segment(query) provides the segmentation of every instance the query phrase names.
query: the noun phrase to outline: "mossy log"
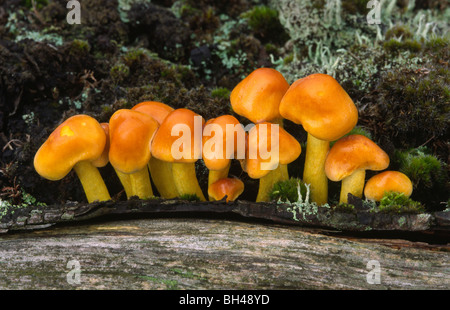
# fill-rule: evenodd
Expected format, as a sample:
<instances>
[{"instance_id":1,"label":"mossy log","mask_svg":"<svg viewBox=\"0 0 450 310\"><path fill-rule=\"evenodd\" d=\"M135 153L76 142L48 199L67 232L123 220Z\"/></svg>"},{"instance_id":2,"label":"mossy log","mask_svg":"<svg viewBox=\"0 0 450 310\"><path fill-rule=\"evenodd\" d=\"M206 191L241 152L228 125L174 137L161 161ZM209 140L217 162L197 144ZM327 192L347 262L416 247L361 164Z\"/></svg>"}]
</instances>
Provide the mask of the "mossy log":
<instances>
[{"instance_id":1,"label":"mossy log","mask_svg":"<svg viewBox=\"0 0 450 310\"><path fill-rule=\"evenodd\" d=\"M180 289L204 290L267 289L383 289L446 289L450 287L449 255L447 247L434 247L424 243L393 239L387 242L373 239L344 238L322 233L302 227L261 222L194 217L190 218L181 217L113 220L98 222L88 221L74 225L58 225L52 228L25 232L17 232L0 235L0 289L115 289L136 290L159 289L171 290ZM371 275L375 270L370 261L378 261L379 281L373 281ZM179 301L171 299L164 301L165 305Z\"/></svg>"},{"instance_id":2,"label":"mossy log","mask_svg":"<svg viewBox=\"0 0 450 310\"><path fill-rule=\"evenodd\" d=\"M147 214L186 214L190 216L200 214L236 214L248 218L269 220L275 223L312 227L320 227L330 229L348 231L446 231L450 230L450 212L443 212L412 214L395 214L375 212L356 206L355 210L349 212L325 206L318 207L314 205L297 206L292 204L237 201L227 203L223 201L205 202L193 202L176 199L167 200L155 199L142 200L132 196L132 199L124 201L112 201L88 203L69 202L64 205L36 206L30 206L16 209L0 218L0 232L5 232L17 230L45 228L58 223L76 222L101 217L106 215Z\"/></svg>"}]
</instances>

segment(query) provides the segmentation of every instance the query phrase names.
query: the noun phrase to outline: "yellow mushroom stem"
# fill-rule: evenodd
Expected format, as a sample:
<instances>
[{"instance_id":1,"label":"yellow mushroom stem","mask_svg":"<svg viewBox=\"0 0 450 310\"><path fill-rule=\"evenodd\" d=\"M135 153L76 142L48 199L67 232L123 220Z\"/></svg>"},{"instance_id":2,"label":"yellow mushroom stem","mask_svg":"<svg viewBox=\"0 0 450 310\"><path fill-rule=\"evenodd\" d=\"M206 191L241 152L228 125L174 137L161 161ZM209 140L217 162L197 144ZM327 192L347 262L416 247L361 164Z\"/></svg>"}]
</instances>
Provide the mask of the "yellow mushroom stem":
<instances>
[{"instance_id":1,"label":"yellow mushroom stem","mask_svg":"<svg viewBox=\"0 0 450 310\"><path fill-rule=\"evenodd\" d=\"M174 182L180 196L186 194L195 194L202 201L206 201L205 197L203 193L199 184L196 176L195 163L172 163L172 173Z\"/></svg>"},{"instance_id":2,"label":"yellow mushroom stem","mask_svg":"<svg viewBox=\"0 0 450 310\"><path fill-rule=\"evenodd\" d=\"M150 180L149 172L147 166L133 173L129 173L129 179L132 193L132 196L137 196L141 199L147 199L153 197L153 192Z\"/></svg>"},{"instance_id":3,"label":"yellow mushroom stem","mask_svg":"<svg viewBox=\"0 0 450 310\"><path fill-rule=\"evenodd\" d=\"M221 179L227 178L228 176L231 164L231 160L226 167L226 168L219 170L209 170L208 181L208 187L212 184Z\"/></svg>"},{"instance_id":4,"label":"yellow mushroom stem","mask_svg":"<svg viewBox=\"0 0 450 310\"><path fill-rule=\"evenodd\" d=\"M147 167L145 167L137 172L131 173L124 173L116 169L115 170L118 177L123 186L126 193L128 199L133 196L137 196L142 199L150 198L154 196Z\"/></svg>"},{"instance_id":5,"label":"yellow mushroom stem","mask_svg":"<svg viewBox=\"0 0 450 310\"><path fill-rule=\"evenodd\" d=\"M89 203L96 201L106 201L111 199L110 195L102 177L97 167L96 167L87 161L82 161L75 164L74 169L81 183L85 193L87 199Z\"/></svg>"},{"instance_id":6,"label":"yellow mushroom stem","mask_svg":"<svg viewBox=\"0 0 450 310\"><path fill-rule=\"evenodd\" d=\"M315 138L315 137L308 133L307 140L307 145L304 169L303 180L306 184L310 184L311 196L311 200L319 205L327 203L328 197L328 179L325 173L325 167L324 169L325 162L329 149L329 142Z\"/></svg>"},{"instance_id":7,"label":"yellow mushroom stem","mask_svg":"<svg viewBox=\"0 0 450 310\"><path fill-rule=\"evenodd\" d=\"M152 179L161 197L168 199L178 197L178 191L176 187L173 179L172 168L172 163L160 160L152 156L148 164L148 165Z\"/></svg>"},{"instance_id":8,"label":"yellow mushroom stem","mask_svg":"<svg viewBox=\"0 0 450 310\"><path fill-rule=\"evenodd\" d=\"M289 179L289 174L288 176L287 169L288 165L279 164L277 168L271 171L266 175L260 179L259 184L258 194L257 195L256 202L262 202L269 201L270 197L270 193L273 187L277 182L287 180Z\"/></svg>"},{"instance_id":9,"label":"yellow mushroom stem","mask_svg":"<svg viewBox=\"0 0 450 310\"><path fill-rule=\"evenodd\" d=\"M123 173L116 169L115 170L117 175L121 183L124 188L126 195L128 199L132 196L132 190L130 181L129 174Z\"/></svg>"},{"instance_id":10,"label":"yellow mushroom stem","mask_svg":"<svg viewBox=\"0 0 450 310\"><path fill-rule=\"evenodd\" d=\"M365 169L360 169L353 172L353 173L342 180L340 198L341 203L348 203L348 194L350 193L355 196L361 198L362 196L364 186L365 182Z\"/></svg>"}]
</instances>

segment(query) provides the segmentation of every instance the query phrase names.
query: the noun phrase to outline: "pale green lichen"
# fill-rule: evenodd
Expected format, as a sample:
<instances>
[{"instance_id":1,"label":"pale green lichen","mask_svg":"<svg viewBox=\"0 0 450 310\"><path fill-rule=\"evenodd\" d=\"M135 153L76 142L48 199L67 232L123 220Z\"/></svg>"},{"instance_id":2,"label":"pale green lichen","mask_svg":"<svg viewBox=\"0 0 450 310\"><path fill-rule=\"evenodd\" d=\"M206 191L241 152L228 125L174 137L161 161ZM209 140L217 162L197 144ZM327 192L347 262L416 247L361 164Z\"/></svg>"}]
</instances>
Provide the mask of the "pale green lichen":
<instances>
[{"instance_id":1,"label":"pale green lichen","mask_svg":"<svg viewBox=\"0 0 450 310\"><path fill-rule=\"evenodd\" d=\"M305 222L311 221L308 218L312 216L316 217L318 215L319 207L316 202L310 202L310 184L304 184L306 190L306 194L304 199L303 199L301 182L299 182L297 186L297 190L298 200L293 202L286 202L292 206L286 209L293 214L293 218L296 222L301 220ZM330 208L329 204L325 204L320 206L322 208ZM280 200L279 199L278 203L287 203Z\"/></svg>"}]
</instances>

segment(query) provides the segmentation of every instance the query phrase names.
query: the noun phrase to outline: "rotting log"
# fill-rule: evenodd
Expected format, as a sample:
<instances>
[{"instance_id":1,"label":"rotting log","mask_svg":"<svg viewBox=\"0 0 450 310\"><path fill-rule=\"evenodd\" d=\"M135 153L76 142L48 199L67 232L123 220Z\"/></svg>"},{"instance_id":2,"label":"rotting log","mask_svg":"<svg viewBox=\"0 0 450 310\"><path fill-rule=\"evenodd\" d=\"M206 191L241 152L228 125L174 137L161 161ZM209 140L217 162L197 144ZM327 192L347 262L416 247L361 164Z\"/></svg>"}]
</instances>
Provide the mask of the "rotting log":
<instances>
[{"instance_id":1,"label":"rotting log","mask_svg":"<svg viewBox=\"0 0 450 310\"><path fill-rule=\"evenodd\" d=\"M331 236L304 227L247 221L206 218L174 218L163 218L112 220L100 222L87 221L73 225L59 225L46 229L24 232L16 232L0 235L0 289L124 289L128 290L165 289L219 290L252 289L338 289L448 289L450 285L449 251L438 248L413 246L413 242L392 239L389 244L379 244L376 240L368 243L362 239ZM373 266L370 261L379 263L379 278L372 278ZM73 272L78 272L78 279Z\"/></svg>"},{"instance_id":2,"label":"rotting log","mask_svg":"<svg viewBox=\"0 0 450 310\"><path fill-rule=\"evenodd\" d=\"M176 199L167 200L157 199L139 200L141 199L133 199L122 201L95 202L90 204L74 202L69 202L64 205L36 206L31 206L15 210L14 213L4 215L0 220L0 233L15 230L34 229L45 228L58 223L76 222L115 214L159 214L163 213L176 214L186 213L192 215L205 213L218 214L237 214L243 217L268 220L278 224L287 224L311 227L318 227L348 231L433 231L437 230L450 231L450 212L443 212L412 214L392 214L376 212L371 212L370 210L358 209L354 212L348 212L336 210L329 207L314 207L308 206L300 208L292 204L280 203L257 203L246 201L236 201L227 203L223 201L205 202L192 202Z\"/></svg>"}]
</instances>

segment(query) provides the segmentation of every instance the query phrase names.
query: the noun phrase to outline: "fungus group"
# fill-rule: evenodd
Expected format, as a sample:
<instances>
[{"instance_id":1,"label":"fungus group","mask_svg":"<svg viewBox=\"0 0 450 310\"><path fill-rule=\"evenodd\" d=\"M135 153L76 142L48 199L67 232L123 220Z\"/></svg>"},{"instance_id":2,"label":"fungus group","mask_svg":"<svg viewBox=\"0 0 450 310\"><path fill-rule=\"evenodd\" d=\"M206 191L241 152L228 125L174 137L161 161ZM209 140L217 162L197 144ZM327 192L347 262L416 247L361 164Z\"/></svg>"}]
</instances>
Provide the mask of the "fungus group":
<instances>
[{"instance_id":1,"label":"fungus group","mask_svg":"<svg viewBox=\"0 0 450 310\"><path fill-rule=\"evenodd\" d=\"M328 202L328 181L341 182L340 202L346 203L349 194L379 201L386 192L397 192L411 195L412 185L408 177L400 172L388 171L379 173L366 182L366 170L380 171L389 168L389 157L376 143L361 135L347 135L358 122L358 111L351 98L333 77L325 74L315 74L299 79L290 85L278 71L268 68L261 68L254 71L235 86L230 95L230 105L238 117L243 117L251 123L244 127L234 115L221 115L205 121L202 116L186 108L175 109L165 103L153 101L140 102L130 109L121 109L115 112L107 122L100 123L89 115L72 116L57 127L36 153L34 160L35 170L43 177L50 180L61 180L73 169L81 182L88 202L111 200L110 195L99 170L109 163L114 168L128 198L135 196L142 199L154 197L153 185L161 198L169 199L186 195L194 195L201 201L224 200L228 202L236 200L245 190L243 181L229 174L232 160L239 160L243 171L251 178L260 180L256 201L269 201L270 192L277 182L289 179L287 167L299 157L302 151L301 143L283 127L284 119L302 126L307 135L303 182L310 186L312 202L322 205ZM208 170L208 187L204 192L197 178L195 163L201 159Z\"/></svg>"}]
</instances>

